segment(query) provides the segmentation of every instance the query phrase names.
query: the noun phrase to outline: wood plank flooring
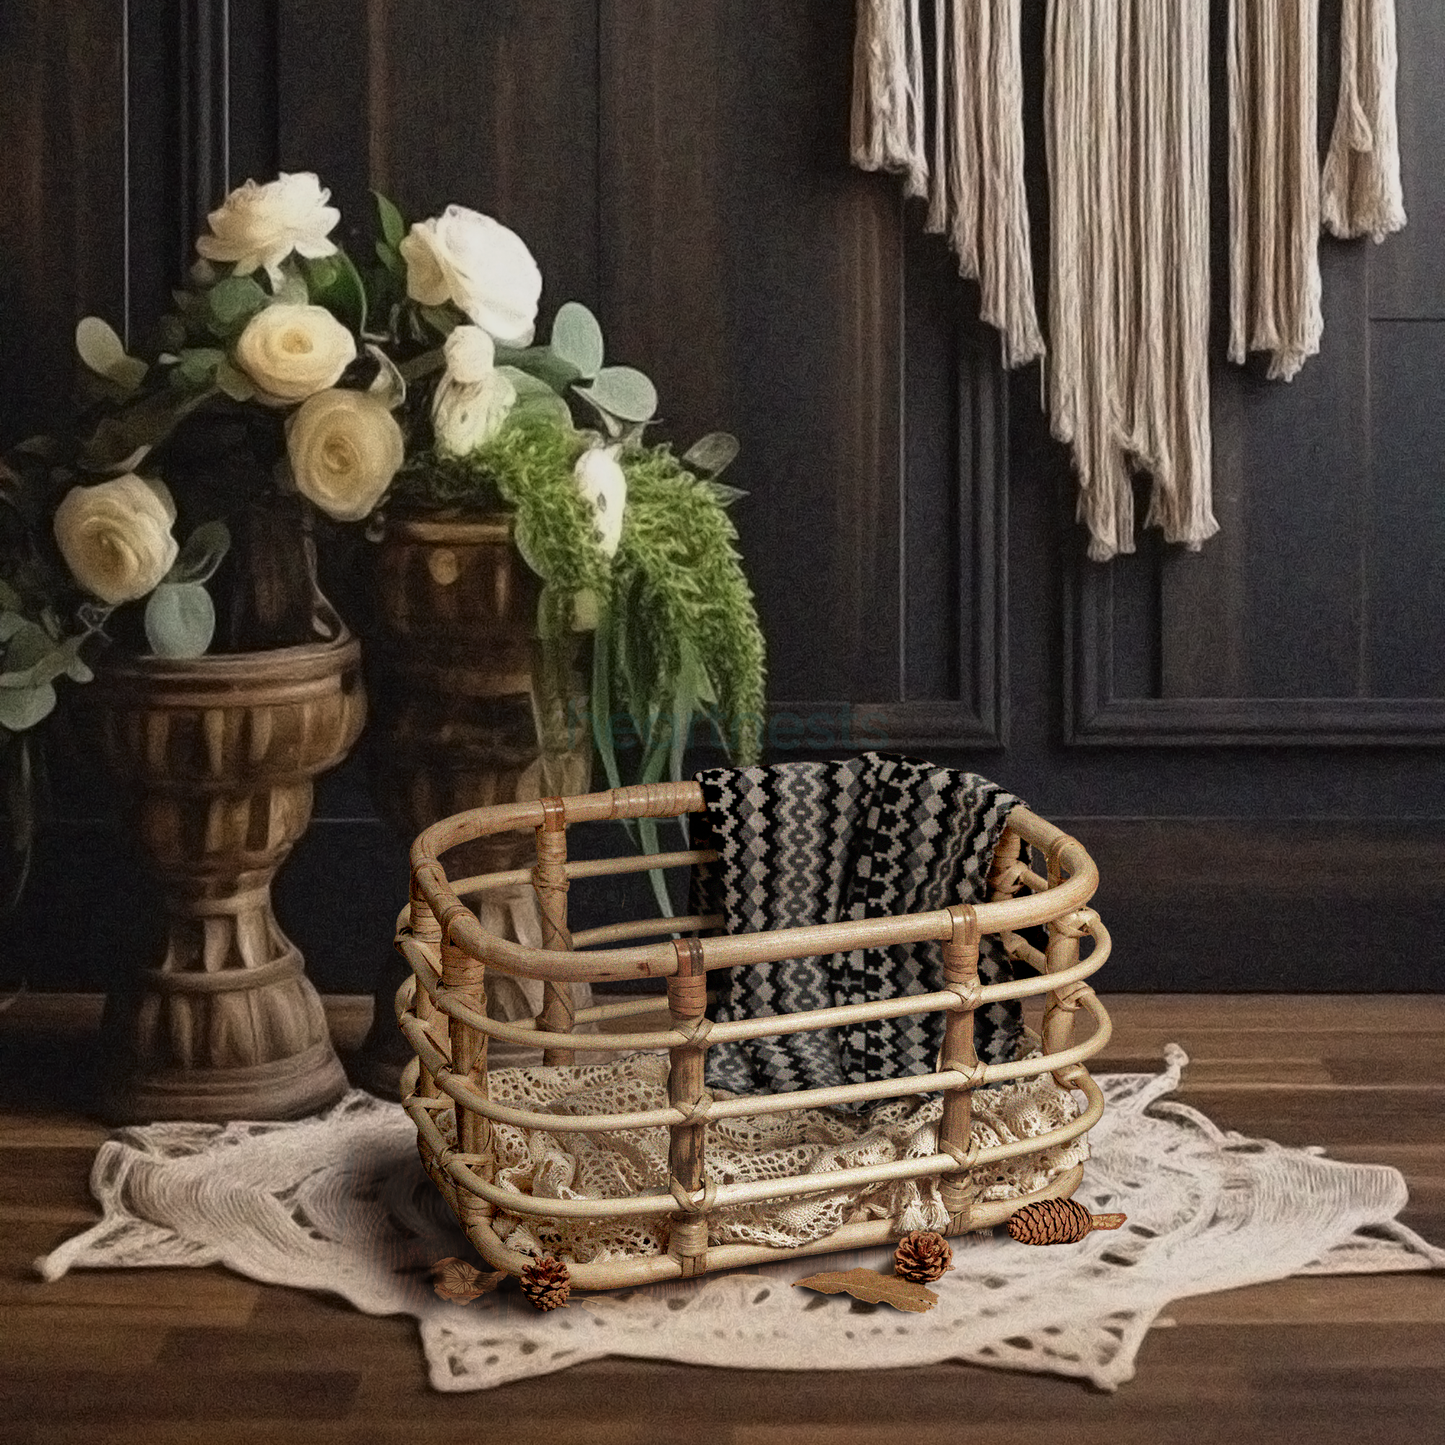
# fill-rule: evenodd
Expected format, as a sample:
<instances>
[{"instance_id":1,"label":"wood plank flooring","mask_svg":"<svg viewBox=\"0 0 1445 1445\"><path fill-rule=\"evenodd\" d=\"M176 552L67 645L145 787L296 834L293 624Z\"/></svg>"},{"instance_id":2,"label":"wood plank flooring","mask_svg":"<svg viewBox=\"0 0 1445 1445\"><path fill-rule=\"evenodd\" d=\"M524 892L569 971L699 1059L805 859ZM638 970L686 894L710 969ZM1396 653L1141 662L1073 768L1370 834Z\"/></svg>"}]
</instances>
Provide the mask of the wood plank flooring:
<instances>
[{"instance_id":1,"label":"wood plank flooring","mask_svg":"<svg viewBox=\"0 0 1445 1445\"><path fill-rule=\"evenodd\" d=\"M1445 1274L1303 1278L1176 1302L1142 1347L1136 1379L1111 1396L1070 1381L950 1365L871 1372L746 1372L610 1359L483 1393L444 1396L429 1389L412 1320L364 1317L338 1301L248 1282L221 1269L79 1272L47 1285L33 1273L33 1260L98 1216L87 1187L91 1156L106 1131L88 1118L98 999L35 995L0 1015L0 1441L5 1445L358 1445L703 1441L735 1445L929 1445L979 1440L994 1445L1173 1445L1184 1442L1422 1445L1445 1441ZM1107 999L1117 1027L1100 1069L1158 1069L1166 1041L1178 1041L1192 1057L1182 1095L1221 1124L1294 1144L1322 1144L1334 1158L1395 1164L1411 1184L1406 1222L1436 1243L1445 1243L1445 997L1113 996ZM368 1000L328 999L334 1031L344 1048L365 1032Z\"/></svg>"}]
</instances>

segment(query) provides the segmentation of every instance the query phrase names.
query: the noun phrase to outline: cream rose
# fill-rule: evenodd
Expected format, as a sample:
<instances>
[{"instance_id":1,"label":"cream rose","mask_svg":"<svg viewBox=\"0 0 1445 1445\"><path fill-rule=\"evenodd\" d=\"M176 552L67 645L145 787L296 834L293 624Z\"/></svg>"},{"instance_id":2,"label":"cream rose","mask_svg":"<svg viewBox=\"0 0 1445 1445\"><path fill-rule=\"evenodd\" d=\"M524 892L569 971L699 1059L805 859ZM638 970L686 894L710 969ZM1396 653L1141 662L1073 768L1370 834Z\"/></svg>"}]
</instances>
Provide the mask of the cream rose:
<instances>
[{"instance_id":1,"label":"cream rose","mask_svg":"<svg viewBox=\"0 0 1445 1445\"><path fill-rule=\"evenodd\" d=\"M594 447L584 452L574 467L574 480L580 492L593 510L598 544L608 558L615 556L621 537L627 492L626 478L612 448Z\"/></svg>"},{"instance_id":2,"label":"cream rose","mask_svg":"<svg viewBox=\"0 0 1445 1445\"><path fill-rule=\"evenodd\" d=\"M315 173L282 174L274 181L259 186L251 179L228 195L220 208L208 215L211 233L196 239L197 252L208 261L233 264L235 274L245 275L263 267L276 279L281 264L293 251L309 259L331 256L338 248L327 237L340 220L339 210L326 204L331 192L322 189Z\"/></svg>"},{"instance_id":3,"label":"cream rose","mask_svg":"<svg viewBox=\"0 0 1445 1445\"><path fill-rule=\"evenodd\" d=\"M398 248L406 264L408 296L426 306L440 306L450 301L491 336L504 344L526 346L532 339L543 279L535 260L521 237L492 218L453 204L441 216L414 224Z\"/></svg>"},{"instance_id":4,"label":"cream rose","mask_svg":"<svg viewBox=\"0 0 1445 1445\"><path fill-rule=\"evenodd\" d=\"M391 483L404 458L403 436L395 419L382 401L368 393L345 389L329 389L311 397L297 411L288 424L287 443L292 472L300 493L337 521L360 521L377 505Z\"/></svg>"},{"instance_id":5,"label":"cream rose","mask_svg":"<svg viewBox=\"0 0 1445 1445\"><path fill-rule=\"evenodd\" d=\"M54 534L67 566L80 587L113 607L142 597L151 592L170 570L178 555L178 543L170 531L177 515L165 486L130 473L106 482L72 488L58 506L54 518Z\"/></svg>"},{"instance_id":6,"label":"cream rose","mask_svg":"<svg viewBox=\"0 0 1445 1445\"><path fill-rule=\"evenodd\" d=\"M260 399L270 405L283 406L298 402L334 386L357 354L355 338L327 309L316 305L278 303L265 307L249 321L236 344L236 362L262 393Z\"/></svg>"}]
</instances>

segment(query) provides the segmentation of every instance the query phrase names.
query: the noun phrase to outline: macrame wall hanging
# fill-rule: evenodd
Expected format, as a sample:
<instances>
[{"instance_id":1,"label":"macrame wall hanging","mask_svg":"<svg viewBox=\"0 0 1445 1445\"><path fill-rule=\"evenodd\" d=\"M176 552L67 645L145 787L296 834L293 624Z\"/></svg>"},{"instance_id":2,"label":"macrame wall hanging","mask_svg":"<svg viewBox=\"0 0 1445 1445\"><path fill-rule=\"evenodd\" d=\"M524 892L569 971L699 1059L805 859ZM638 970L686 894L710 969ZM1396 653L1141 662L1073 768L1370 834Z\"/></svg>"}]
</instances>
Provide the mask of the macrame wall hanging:
<instances>
[{"instance_id":1,"label":"macrame wall hanging","mask_svg":"<svg viewBox=\"0 0 1445 1445\"><path fill-rule=\"evenodd\" d=\"M1147 523L1194 551L1219 529L1212 512L1209 410L1209 4L1174 0L1048 0L1044 126L1050 191L1049 347L1044 371L1052 431L1072 448L1092 559L1134 551L1134 472L1152 477ZM1322 329L1318 239L1322 220L1336 235L1382 237L1404 226L1395 99L1397 57L1394 0L1343 0L1340 106L1322 178L1317 149L1319 0L1224 0L1229 6L1231 359L1268 351L1271 375L1289 379L1319 347ZM1045 354L1033 293L1029 219L1024 196L1020 0L933 0L932 30L925 32L918 0L859 0L852 119L852 158L861 168L902 172L907 195L928 200L925 228L948 235L964 274L980 280L983 318L1003 333L1003 362L1013 368Z\"/></svg>"},{"instance_id":2,"label":"macrame wall hanging","mask_svg":"<svg viewBox=\"0 0 1445 1445\"><path fill-rule=\"evenodd\" d=\"M861 0L856 34L851 156L859 168L902 172L907 196L929 198L925 229L946 235L964 276L980 282L982 318L1002 332L1004 364L1011 368L1027 364L1045 352L1035 305L1029 222L1024 190L1020 0L933 0L932 65L926 65L919 0ZM932 123L927 123L926 71L932 86ZM932 129L932 167L926 153L926 132Z\"/></svg>"},{"instance_id":3,"label":"macrame wall hanging","mask_svg":"<svg viewBox=\"0 0 1445 1445\"><path fill-rule=\"evenodd\" d=\"M1340 93L1334 131L1324 169L1322 207L1325 224L1336 237L1352 238L1368 234L1377 243L1406 225L1401 179L1396 98L1397 55L1395 0L1343 0Z\"/></svg>"},{"instance_id":4,"label":"macrame wall hanging","mask_svg":"<svg viewBox=\"0 0 1445 1445\"><path fill-rule=\"evenodd\" d=\"M1321 222L1318 144L1318 59L1319 0L1275 0L1264 6L1256 0L1230 0L1228 65L1230 146L1229 166L1231 295L1230 360L1242 364L1251 350L1271 353L1270 378L1292 380L1309 357L1319 352L1323 327L1318 240Z\"/></svg>"},{"instance_id":5,"label":"macrame wall hanging","mask_svg":"<svg viewBox=\"0 0 1445 1445\"><path fill-rule=\"evenodd\" d=\"M1208 9L1171 0L1049 0L1044 111L1051 198L1049 397L1053 435L1072 445L1080 490L1077 514L1090 530L1089 557L1101 561L1134 549L1133 469L1153 475L1147 524L1160 526L1166 538L1196 549L1218 530L1211 508L1211 436L1209 426Z\"/></svg>"}]
</instances>

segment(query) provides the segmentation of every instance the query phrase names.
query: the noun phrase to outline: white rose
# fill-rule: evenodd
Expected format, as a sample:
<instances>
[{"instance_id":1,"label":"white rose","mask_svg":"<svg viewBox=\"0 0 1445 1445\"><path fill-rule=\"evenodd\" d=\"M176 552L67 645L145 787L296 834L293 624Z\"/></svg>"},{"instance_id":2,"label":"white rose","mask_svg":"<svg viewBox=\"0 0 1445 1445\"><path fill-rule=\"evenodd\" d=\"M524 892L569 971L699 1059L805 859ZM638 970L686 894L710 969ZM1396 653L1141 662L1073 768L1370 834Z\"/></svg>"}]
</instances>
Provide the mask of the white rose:
<instances>
[{"instance_id":1,"label":"white rose","mask_svg":"<svg viewBox=\"0 0 1445 1445\"><path fill-rule=\"evenodd\" d=\"M574 469L574 480L579 490L594 512L597 542L608 558L615 556L621 537L627 492L626 477L612 448L592 447L581 455Z\"/></svg>"},{"instance_id":2,"label":"white rose","mask_svg":"<svg viewBox=\"0 0 1445 1445\"><path fill-rule=\"evenodd\" d=\"M400 428L386 405L372 394L347 389L333 389L312 396L296 411L287 428L287 445L292 472L300 493L337 521L357 521L369 514L385 494L404 458L404 443Z\"/></svg>"},{"instance_id":3,"label":"white rose","mask_svg":"<svg viewBox=\"0 0 1445 1445\"><path fill-rule=\"evenodd\" d=\"M469 319L503 344L523 346L531 343L543 280L536 262L521 237L492 218L453 204L439 217L414 224L398 248L406 264L408 296L426 306L439 306L452 301Z\"/></svg>"},{"instance_id":4,"label":"white rose","mask_svg":"<svg viewBox=\"0 0 1445 1445\"><path fill-rule=\"evenodd\" d=\"M339 210L326 204L331 192L322 189L315 173L281 174L277 180L260 186L250 180L229 194L220 208L208 215L211 234L197 238L197 252L208 261L233 264L235 274L244 275L263 267L277 280L279 266L293 251L312 260L334 254L338 248L326 237L340 220Z\"/></svg>"},{"instance_id":5,"label":"white rose","mask_svg":"<svg viewBox=\"0 0 1445 1445\"><path fill-rule=\"evenodd\" d=\"M130 473L102 483L72 488L58 506L54 518L54 534L67 566L80 587L114 607L150 593L171 569L179 550L171 529L177 513L165 486Z\"/></svg>"},{"instance_id":6,"label":"white rose","mask_svg":"<svg viewBox=\"0 0 1445 1445\"><path fill-rule=\"evenodd\" d=\"M447 375L452 381L464 385L484 382L494 369L495 349L492 337L478 325L462 325L456 327L447 337L444 348Z\"/></svg>"},{"instance_id":7,"label":"white rose","mask_svg":"<svg viewBox=\"0 0 1445 1445\"><path fill-rule=\"evenodd\" d=\"M515 387L508 377L493 369L481 382L463 385L444 377L434 397L432 415L435 436L439 450L455 456L465 456L491 439L500 430L517 399Z\"/></svg>"},{"instance_id":8,"label":"white rose","mask_svg":"<svg viewBox=\"0 0 1445 1445\"><path fill-rule=\"evenodd\" d=\"M313 305L276 303L264 308L249 321L236 344L236 362L262 393L260 399L270 405L284 406L303 400L334 385L357 354L355 338L326 308Z\"/></svg>"}]
</instances>

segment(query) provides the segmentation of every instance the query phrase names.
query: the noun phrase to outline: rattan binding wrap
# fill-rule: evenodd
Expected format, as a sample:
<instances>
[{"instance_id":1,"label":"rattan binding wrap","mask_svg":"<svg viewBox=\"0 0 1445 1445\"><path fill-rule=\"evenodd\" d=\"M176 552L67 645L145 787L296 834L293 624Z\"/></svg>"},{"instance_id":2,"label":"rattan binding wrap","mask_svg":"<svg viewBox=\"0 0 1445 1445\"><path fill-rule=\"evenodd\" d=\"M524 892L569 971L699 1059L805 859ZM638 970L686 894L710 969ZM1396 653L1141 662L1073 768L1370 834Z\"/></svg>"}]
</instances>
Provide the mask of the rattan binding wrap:
<instances>
[{"instance_id":1,"label":"rattan binding wrap","mask_svg":"<svg viewBox=\"0 0 1445 1445\"><path fill-rule=\"evenodd\" d=\"M668 783L477 809L442 820L421 834L413 845L411 899L396 940L413 973L397 994L398 1020L417 1057L403 1077L404 1105L416 1125L422 1160L486 1262L518 1276L534 1261L503 1244L489 1223L495 1212L568 1219L671 1215L668 1253L569 1265L571 1287L605 1290L800 1255L884 1244L901 1232L889 1219L847 1224L825 1238L789 1250L750 1244L708 1245L708 1217L716 1208L791 1198L819 1190L819 1175L708 1185L704 1171L708 1120L946 1091L937 1154L828 1173L827 1188L854 1188L925 1176L938 1178L952 1234L994 1227L1030 1201L1071 1196L1083 1172L1075 1166L1042 1190L1017 1198L979 1203L973 1170L994 1161L1037 1153L1087 1132L1102 1114L1102 1094L1082 1064L1106 1045L1112 1025L1086 980L1109 956L1109 934L1088 903L1098 884L1098 871L1081 844L1025 808L1014 809L995 853L989 903L755 934L637 943L630 940L719 927L717 918L650 919L568 934L564 901L569 880L709 861L714 855L698 851L567 863L565 830L573 824L631 817L675 817L704 806L697 783ZM671 1027L661 1032L588 1035L589 1051L663 1050L670 1056L668 1108L568 1119L568 1130L616 1130L665 1125L671 1131L670 1178L648 1194L606 1199L544 1199L495 1185L491 1123L555 1131L559 1117L489 1100L485 1058L490 1037L541 1047L549 1062L571 1056L570 1023L550 1004L536 1021L503 1023L485 1017L487 970L550 981L666 978ZM939 1068L934 1074L781 1094L715 1100L703 1089L703 1059L710 1043L938 1010L948 1013ZM944 942L945 987L940 992L782 1016L713 1024L704 1016L707 972L759 962L924 940ZM1087 1106L1073 1122L1030 1139L983 1148L971 1136L971 1092L984 1084L1045 1074L1084 1093ZM973 1012L999 1000L1044 996L1043 1057L984 1066L973 1053ZM538 890L550 947L531 949L487 933L462 898L531 881ZM451 882L439 860L445 850L481 837L530 827L538 833L538 866ZM1011 954L1040 970L1040 976L981 987L978 976L979 938L998 933ZM576 1024L653 1012L657 1000L645 997L583 1010ZM1019 930L1042 925L1049 931L1044 953L1020 937ZM1074 1020L1081 1008L1094 1022L1090 1038L1074 1042ZM1027 848L1043 855L1047 878L1029 866ZM456 1147L439 1121L454 1111ZM1082 938L1094 940L1088 957L1079 958Z\"/></svg>"}]
</instances>

